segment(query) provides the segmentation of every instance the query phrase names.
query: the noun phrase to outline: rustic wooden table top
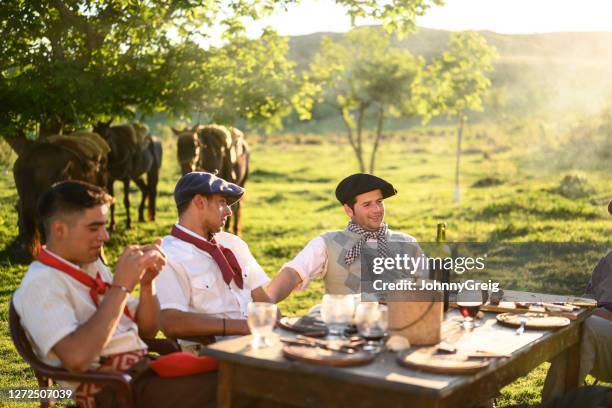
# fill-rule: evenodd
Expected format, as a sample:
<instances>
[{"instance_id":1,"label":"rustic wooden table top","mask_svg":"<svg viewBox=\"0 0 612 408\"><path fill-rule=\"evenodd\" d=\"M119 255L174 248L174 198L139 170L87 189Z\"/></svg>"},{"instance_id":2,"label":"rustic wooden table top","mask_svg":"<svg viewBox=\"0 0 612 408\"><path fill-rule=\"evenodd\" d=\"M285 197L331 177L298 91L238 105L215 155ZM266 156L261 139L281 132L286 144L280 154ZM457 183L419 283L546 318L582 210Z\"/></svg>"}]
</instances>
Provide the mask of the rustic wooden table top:
<instances>
[{"instance_id":1,"label":"rustic wooden table top","mask_svg":"<svg viewBox=\"0 0 612 408\"><path fill-rule=\"evenodd\" d=\"M538 365L579 342L579 324L591 313L583 308L578 318L565 327L557 329L541 330L527 330L521 335L517 335L515 328L505 327L497 323L494 313L486 313L480 321L481 326L468 333L460 325L461 315L455 310L448 310L442 328L443 338L463 353L477 350L511 354L509 358L494 358L488 367L474 374L468 375L450 375L429 373L403 367L398 364L396 353L386 352L379 354L373 362L367 365L351 367L336 367L322 366L286 359L282 353L282 345L277 336L294 337L294 333L281 329L274 330L276 337L272 346L264 349L254 349L250 347L251 335L227 340L213 344L206 348L204 353L236 366L258 367L284 371L289 375L304 373L317 376L324 380L339 380L411 394L428 395L433 398L443 399L460 390L464 393L479 387L484 392L500 388Z\"/></svg>"}]
</instances>

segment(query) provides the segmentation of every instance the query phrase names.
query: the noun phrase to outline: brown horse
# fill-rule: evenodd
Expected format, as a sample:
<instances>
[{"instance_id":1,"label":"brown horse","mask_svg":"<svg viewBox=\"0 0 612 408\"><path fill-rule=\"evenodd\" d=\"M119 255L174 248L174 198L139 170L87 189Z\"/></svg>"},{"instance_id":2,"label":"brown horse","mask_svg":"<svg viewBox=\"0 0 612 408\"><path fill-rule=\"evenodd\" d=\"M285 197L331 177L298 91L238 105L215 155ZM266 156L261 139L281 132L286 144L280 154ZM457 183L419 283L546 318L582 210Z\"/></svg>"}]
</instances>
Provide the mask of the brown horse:
<instances>
[{"instance_id":1,"label":"brown horse","mask_svg":"<svg viewBox=\"0 0 612 408\"><path fill-rule=\"evenodd\" d=\"M177 138L177 154L182 176L190 172L197 170L197 163L199 159L200 145L197 132L199 127L200 126L196 125L192 128L185 128L182 130L171 128L173 133Z\"/></svg>"},{"instance_id":2,"label":"brown horse","mask_svg":"<svg viewBox=\"0 0 612 408\"><path fill-rule=\"evenodd\" d=\"M37 204L40 197L54 183L65 180L82 180L102 187L106 187L106 152L102 152L96 157L87 157L78 146L71 143L60 143L50 142L51 137L42 141L33 143L20 153L13 167L14 178L19 197L17 206L19 219L19 235L18 242L21 242L29 256L35 257L40 247L41 237L37 217Z\"/></svg>"},{"instance_id":3,"label":"brown horse","mask_svg":"<svg viewBox=\"0 0 612 408\"><path fill-rule=\"evenodd\" d=\"M205 171L215 173L220 177L239 186L244 187L249 174L249 149L243 133L239 130L233 127L229 129L222 126L212 125L207 125L199 128L197 132L200 145L200 152L197 168ZM233 207L233 226L230 230L238 236L241 232L241 201L238 201ZM226 229L230 229L231 218L227 220Z\"/></svg>"},{"instance_id":4,"label":"brown horse","mask_svg":"<svg viewBox=\"0 0 612 408\"><path fill-rule=\"evenodd\" d=\"M94 131L100 134L108 143L111 149L108 160L109 175L108 180L108 192L114 196L114 180L123 181L124 193L124 204L126 212L126 229L131 228L129 192L130 180L134 181L141 191L141 201L139 207L139 222L144 222L144 212L145 204L148 200L148 221L154 221L156 217L156 207L157 187L161 165L163 150L159 139L148 134L148 129L136 124L110 126L110 121L106 123L99 123L94 127ZM115 231L116 227L114 213L114 203L111 207L110 229ZM146 183L142 177L146 172L147 178Z\"/></svg>"}]
</instances>

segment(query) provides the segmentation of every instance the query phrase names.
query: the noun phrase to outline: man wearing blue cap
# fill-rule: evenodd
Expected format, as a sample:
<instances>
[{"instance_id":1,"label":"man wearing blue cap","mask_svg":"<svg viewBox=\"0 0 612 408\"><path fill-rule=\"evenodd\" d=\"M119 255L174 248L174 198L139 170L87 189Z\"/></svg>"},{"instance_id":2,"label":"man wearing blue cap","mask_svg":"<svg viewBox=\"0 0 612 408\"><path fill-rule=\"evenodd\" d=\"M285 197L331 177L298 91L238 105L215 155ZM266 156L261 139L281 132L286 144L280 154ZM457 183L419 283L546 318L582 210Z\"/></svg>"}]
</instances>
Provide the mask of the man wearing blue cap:
<instances>
[{"instance_id":1,"label":"man wearing blue cap","mask_svg":"<svg viewBox=\"0 0 612 408\"><path fill-rule=\"evenodd\" d=\"M326 232L311 240L293 260L285 264L267 288L267 293L276 302L283 300L295 289L304 290L312 279L324 278L326 292L333 294L355 294L360 292L361 276L361 253L365 244L375 246L379 255L383 257L390 256L390 246L403 248L408 252L415 249L421 250L413 244L417 241L410 235L390 230L384 221L385 211L384 200L398 193L391 183L373 175L362 173L358 173L347 177L338 184L335 194L350 220L345 230Z\"/></svg>"},{"instance_id":2,"label":"man wearing blue cap","mask_svg":"<svg viewBox=\"0 0 612 408\"><path fill-rule=\"evenodd\" d=\"M158 295L162 312L162 329L167 336L183 339L188 338L200 339L204 337L248 334L249 330L246 321L246 306L251 301L271 302L263 288L270 280L254 258L245 242L235 235L222 231L227 218L232 215L231 205L240 200L244 193L244 188L206 172L192 172L183 176L176 185L174 195L179 217L178 223L174 225L169 236L164 237L163 248L168 261L158 277ZM182 341L182 346L191 351L197 351L199 343Z\"/></svg>"}]
</instances>

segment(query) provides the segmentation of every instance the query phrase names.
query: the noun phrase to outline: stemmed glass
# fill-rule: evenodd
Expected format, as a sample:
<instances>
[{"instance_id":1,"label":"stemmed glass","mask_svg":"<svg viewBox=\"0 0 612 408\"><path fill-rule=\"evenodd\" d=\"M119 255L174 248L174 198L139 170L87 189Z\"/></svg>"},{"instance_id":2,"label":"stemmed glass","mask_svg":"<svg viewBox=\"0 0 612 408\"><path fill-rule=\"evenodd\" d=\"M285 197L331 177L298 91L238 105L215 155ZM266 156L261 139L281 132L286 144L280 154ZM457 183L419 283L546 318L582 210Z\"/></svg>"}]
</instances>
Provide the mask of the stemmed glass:
<instances>
[{"instance_id":1,"label":"stemmed glass","mask_svg":"<svg viewBox=\"0 0 612 408\"><path fill-rule=\"evenodd\" d=\"M375 352L380 350L380 342L386 334L388 326L388 310L387 306L378 304L377 302L362 302L357 305L355 316L355 321L359 334L367 341L362 350Z\"/></svg>"},{"instance_id":2,"label":"stemmed glass","mask_svg":"<svg viewBox=\"0 0 612 408\"><path fill-rule=\"evenodd\" d=\"M331 338L341 338L346 327L352 323L355 307L354 297L350 295L324 294L321 307L321 318L329 328L329 334Z\"/></svg>"},{"instance_id":3,"label":"stemmed glass","mask_svg":"<svg viewBox=\"0 0 612 408\"><path fill-rule=\"evenodd\" d=\"M272 343L269 337L273 330L277 316L277 307L275 304L262 302L252 302L247 305L247 323L252 334L251 346L255 349L269 347Z\"/></svg>"},{"instance_id":4,"label":"stemmed glass","mask_svg":"<svg viewBox=\"0 0 612 408\"><path fill-rule=\"evenodd\" d=\"M457 293L457 305L463 317L463 328L468 331L479 325L474 320L483 302L483 295L481 290L464 290Z\"/></svg>"}]
</instances>

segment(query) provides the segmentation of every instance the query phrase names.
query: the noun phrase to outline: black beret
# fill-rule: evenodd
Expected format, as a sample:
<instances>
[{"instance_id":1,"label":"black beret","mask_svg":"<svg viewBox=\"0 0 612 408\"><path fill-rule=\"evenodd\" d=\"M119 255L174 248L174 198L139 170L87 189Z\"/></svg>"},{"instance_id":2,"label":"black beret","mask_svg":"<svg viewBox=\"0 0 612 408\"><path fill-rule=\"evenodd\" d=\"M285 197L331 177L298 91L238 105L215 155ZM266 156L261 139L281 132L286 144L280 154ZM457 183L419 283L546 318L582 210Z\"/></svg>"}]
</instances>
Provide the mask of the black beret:
<instances>
[{"instance_id":1,"label":"black beret","mask_svg":"<svg viewBox=\"0 0 612 408\"><path fill-rule=\"evenodd\" d=\"M229 182L210 173L204 172L190 172L181 177L177 183L174 192L174 197L177 208L189 201L197 194L209 195L214 194L219 194L226 197L229 205L239 200L245 192L244 188Z\"/></svg>"},{"instance_id":2,"label":"black beret","mask_svg":"<svg viewBox=\"0 0 612 408\"><path fill-rule=\"evenodd\" d=\"M357 195L374 190L380 189L384 198L390 197L396 194L397 191L392 184L380 178L370 174L361 173L357 173L347 177L340 182L337 187L335 193L338 200L343 204L347 203L353 199Z\"/></svg>"}]
</instances>

